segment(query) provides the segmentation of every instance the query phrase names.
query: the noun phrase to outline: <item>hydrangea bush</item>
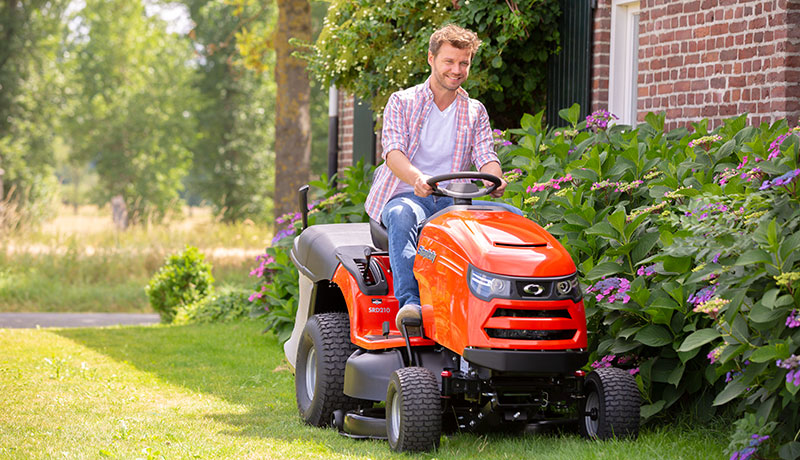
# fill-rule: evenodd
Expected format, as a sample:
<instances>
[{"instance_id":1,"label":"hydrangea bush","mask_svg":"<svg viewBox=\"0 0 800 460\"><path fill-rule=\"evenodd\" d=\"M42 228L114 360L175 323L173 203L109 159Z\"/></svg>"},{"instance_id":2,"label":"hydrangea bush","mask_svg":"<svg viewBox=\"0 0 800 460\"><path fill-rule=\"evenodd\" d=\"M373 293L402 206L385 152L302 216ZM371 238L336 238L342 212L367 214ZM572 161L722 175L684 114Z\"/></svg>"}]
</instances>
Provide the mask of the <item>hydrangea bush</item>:
<instances>
[{"instance_id":1,"label":"hydrangea bush","mask_svg":"<svg viewBox=\"0 0 800 460\"><path fill-rule=\"evenodd\" d=\"M255 277L255 287L249 298L253 313L265 316L267 329L275 332L281 341L288 339L291 333L296 315L299 290L298 283L298 275L289 255L295 237L300 233L302 225L300 212L280 216L275 222L275 235L270 246L265 253L257 257L257 267L250 272L250 276ZM331 223L362 222L369 220L364 209L364 205L371 181L373 168L360 161L357 165L346 169L339 179L340 188L333 186L333 181L324 175L321 179L310 183L312 187L311 194L317 198L309 204L308 225Z\"/></svg>"},{"instance_id":2,"label":"hydrangea bush","mask_svg":"<svg viewBox=\"0 0 800 460\"><path fill-rule=\"evenodd\" d=\"M642 414L647 419L680 407L694 407L698 414L711 417L722 406L758 421L752 424L738 424L730 450L731 458L772 455L788 458L800 457L800 321L797 314L800 303L800 203L798 195L798 128L790 129L785 121L748 127L745 115L730 119L711 133L705 121L665 133L663 116L647 114L646 122L635 128L616 124L613 114L599 111L580 121L576 106L561 113L571 126L550 130L542 126L542 114L524 116L519 129L509 130L495 139L506 170L517 170L505 198L561 240L578 264L584 287L594 366L619 365L619 357L624 357L645 398ZM751 426L770 427L768 432L755 432Z\"/></svg>"}]
</instances>

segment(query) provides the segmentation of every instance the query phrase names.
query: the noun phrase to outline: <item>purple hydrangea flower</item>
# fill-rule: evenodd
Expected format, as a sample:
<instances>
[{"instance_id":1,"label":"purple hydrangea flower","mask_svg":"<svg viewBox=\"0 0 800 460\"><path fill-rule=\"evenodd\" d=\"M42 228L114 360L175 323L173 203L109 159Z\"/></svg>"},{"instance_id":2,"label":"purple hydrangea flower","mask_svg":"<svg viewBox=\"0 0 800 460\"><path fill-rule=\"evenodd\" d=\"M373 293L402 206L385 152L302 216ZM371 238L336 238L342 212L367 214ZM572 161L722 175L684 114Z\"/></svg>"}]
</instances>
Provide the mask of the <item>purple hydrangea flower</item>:
<instances>
[{"instance_id":1,"label":"purple hydrangea flower","mask_svg":"<svg viewBox=\"0 0 800 460\"><path fill-rule=\"evenodd\" d=\"M787 327L792 328L800 327L800 315L798 315L798 311L797 309L793 309L789 316L787 318L785 323Z\"/></svg>"},{"instance_id":2,"label":"purple hydrangea flower","mask_svg":"<svg viewBox=\"0 0 800 460\"><path fill-rule=\"evenodd\" d=\"M712 299L716 290L716 286L712 285L701 289L688 297L687 301L692 304L697 305L708 301Z\"/></svg>"},{"instance_id":3,"label":"purple hydrangea flower","mask_svg":"<svg viewBox=\"0 0 800 460\"><path fill-rule=\"evenodd\" d=\"M647 266L640 266L637 271L637 275L642 276L651 276L655 274L655 269L656 265L654 263L653 265Z\"/></svg>"},{"instance_id":4,"label":"purple hydrangea flower","mask_svg":"<svg viewBox=\"0 0 800 460\"><path fill-rule=\"evenodd\" d=\"M592 130L596 132L600 129L606 129L609 123L613 120L617 120L618 117L606 110L599 110L592 113L586 117L587 128Z\"/></svg>"},{"instance_id":5,"label":"purple hydrangea flower","mask_svg":"<svg viewBox=\"0 0 800 460\"><path fill-rule=\"evenodd\" d=\"M612 277L613 278L603 279L587 289L587 293L597 292L595 297L597 301L601 301L605 298L609 303L613 303L620 299L624 305L630 301L628 293L630 289L630 281L624 278Z\"/></svg>"},{"instance_id":6,"label":"purple hydrangea flower","mask_svg":"<svg viewBox=\"0 0 800 460\"><path fill-rule=\"evenodd\" d=\"M766 190L772 188L786 185L792 182L800 173L800 169L795 169L784 174L774 179L764 181L758 190Z\"/></svg>"}]
</instances>

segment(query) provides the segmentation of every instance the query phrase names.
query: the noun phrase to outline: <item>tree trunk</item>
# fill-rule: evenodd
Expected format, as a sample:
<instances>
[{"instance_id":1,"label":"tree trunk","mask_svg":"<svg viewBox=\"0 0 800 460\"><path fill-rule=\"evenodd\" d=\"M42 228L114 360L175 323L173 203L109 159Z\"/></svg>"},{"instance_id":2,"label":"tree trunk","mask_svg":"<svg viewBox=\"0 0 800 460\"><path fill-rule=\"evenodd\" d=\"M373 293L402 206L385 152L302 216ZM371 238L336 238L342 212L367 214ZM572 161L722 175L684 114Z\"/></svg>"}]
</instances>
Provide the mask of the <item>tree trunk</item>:
<instances>
[{"instance_id":1,"label":"tree trunk","mask_svg":"<svg viewBox=\"0 0 800 460\"><path fill-rule=\"evenodd\" d=\"M295 38L307 43L311 41L311 25L310 2L306 0L278 0L279 15L275 43L276 58L275 79L277 86L275 132L275 154L276 158L274 204L274 214L276 218L284 213L297 211L297 189L308 181L311 146L309 100L310 102L310 85L304 61L291 56L294 47L289 44L289 38Z\"/></svg>"}]
</instances>

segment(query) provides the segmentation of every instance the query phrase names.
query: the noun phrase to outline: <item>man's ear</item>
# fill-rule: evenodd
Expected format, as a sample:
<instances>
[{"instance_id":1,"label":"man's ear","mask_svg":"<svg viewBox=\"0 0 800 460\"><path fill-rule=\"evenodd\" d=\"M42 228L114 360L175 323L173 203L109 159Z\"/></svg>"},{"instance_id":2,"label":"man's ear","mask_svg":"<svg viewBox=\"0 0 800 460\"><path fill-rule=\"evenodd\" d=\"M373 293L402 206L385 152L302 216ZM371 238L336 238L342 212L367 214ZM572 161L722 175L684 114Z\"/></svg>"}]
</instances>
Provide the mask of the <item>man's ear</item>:
<instances>
[{"instance_id":1,"label":"man's ear","mask_svg":"<svg viewBox=\"0 0 800 460\"><path fill-rule=\"evenodd\" d=\"M432 66L433 64L434 59L434 55L429 51L428 52L428 64Z\"/></svg>"}]
</instances>

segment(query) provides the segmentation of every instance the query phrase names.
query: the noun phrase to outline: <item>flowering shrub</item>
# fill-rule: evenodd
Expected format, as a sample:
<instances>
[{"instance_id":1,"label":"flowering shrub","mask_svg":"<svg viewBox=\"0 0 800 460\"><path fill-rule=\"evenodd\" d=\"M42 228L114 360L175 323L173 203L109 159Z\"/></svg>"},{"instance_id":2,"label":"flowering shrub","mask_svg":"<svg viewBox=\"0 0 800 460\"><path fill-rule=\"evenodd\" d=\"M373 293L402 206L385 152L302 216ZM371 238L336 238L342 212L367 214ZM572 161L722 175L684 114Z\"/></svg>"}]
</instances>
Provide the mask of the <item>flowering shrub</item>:
<instances>
[{"instance_id":1,"label":"flowering shrub","mask_svg":"<svg viewBox=\"0 0 800 460\"><path fill-rule=\"evenodd\" d=\"M249 299L254 313L261 314L265 317L267 329L275 332L281 341L288 339L292 330L297 310L298 286L298 275L289 255L294 239L301 229L300 212L280 216L275 222L277 231L270 247L256 258L257 266L249 274L256 279L254 291L250 294ZM308 225L327 223L360 222L368 220L364 210L364 203L372 174L372 168L360 162L355 166L347 168L339 179L342 186L338 191L324 175L320 180L311 182L312 193L320 197L309 205Z\"/></svg>"},{"instance_id":2,"label":"flowering shrub","mask_svg":"<svg viewBox=\"0 0 800 460\"><path fill-rule=\"evenodd\" d=\"M641 413L646 419L687 404L699 405L697 412L710 417L720 407L729 406L743 416L759 417L761 430L737 431L731 459L773 455L791 459L800 455L800 444L796 441L800 427L800 323L800 289L800 198L797 194L799 129L789 130L785 121L748 127L745 115L731 119L711 133L703 122L665 133L663 116L648 114L644 123L635 128L613 125L613 114L595 113L580 121L576 106L560 114L571 126L551 131L542 126L542 114L524 116L520 129L508 130L512 146L499 146L505 169L521 170L504 197L561 240L577 264L587 293L585 301L594 366L618 365L615 356L636 355L635 377L645 400Z\"/></svg>"}]
</instances>

